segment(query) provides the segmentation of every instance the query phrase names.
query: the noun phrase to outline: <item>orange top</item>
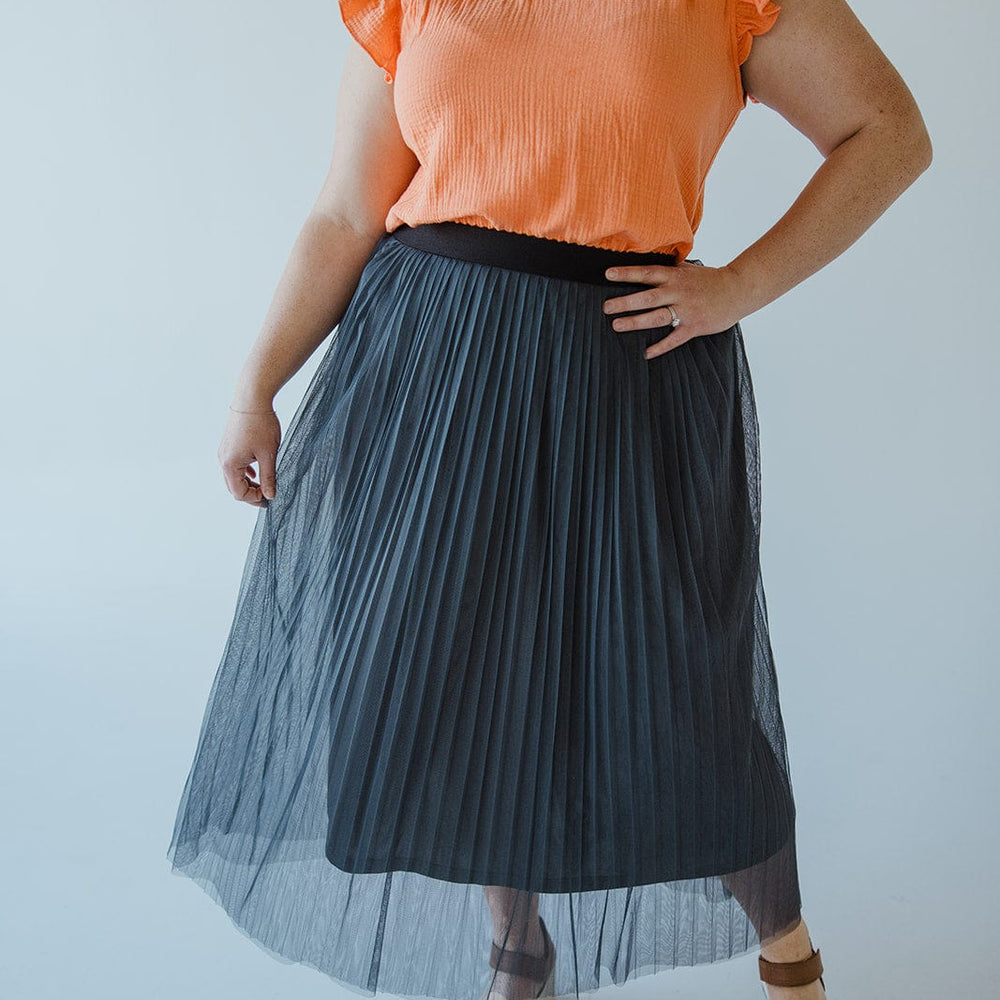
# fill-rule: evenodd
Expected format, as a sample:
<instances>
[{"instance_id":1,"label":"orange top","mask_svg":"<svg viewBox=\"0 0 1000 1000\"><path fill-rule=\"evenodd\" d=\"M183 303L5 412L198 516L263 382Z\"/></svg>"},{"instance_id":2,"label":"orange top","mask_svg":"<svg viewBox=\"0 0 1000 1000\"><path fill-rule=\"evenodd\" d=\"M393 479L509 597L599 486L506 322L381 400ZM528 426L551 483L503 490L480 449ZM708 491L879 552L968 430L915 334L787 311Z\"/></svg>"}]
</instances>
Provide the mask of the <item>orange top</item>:
<instances>
[{"instance_id":1,"label":"orange top","mask_svg":"<svg viewBox=\"0 0 1000 1000\"><path fill-rule=\"evenodd\" d=\"M702 215L705 178L723 141L751 96L743 90L739 68L750 52L753 37L771 28L780 10L772 0L502 0L339 0L340 14L347 28L394 85L394 104L402 136L420 162L413 178L386 215L385 228L448 220L622 250L657 251L689 257Z\"/></svg>"}]
</instances>

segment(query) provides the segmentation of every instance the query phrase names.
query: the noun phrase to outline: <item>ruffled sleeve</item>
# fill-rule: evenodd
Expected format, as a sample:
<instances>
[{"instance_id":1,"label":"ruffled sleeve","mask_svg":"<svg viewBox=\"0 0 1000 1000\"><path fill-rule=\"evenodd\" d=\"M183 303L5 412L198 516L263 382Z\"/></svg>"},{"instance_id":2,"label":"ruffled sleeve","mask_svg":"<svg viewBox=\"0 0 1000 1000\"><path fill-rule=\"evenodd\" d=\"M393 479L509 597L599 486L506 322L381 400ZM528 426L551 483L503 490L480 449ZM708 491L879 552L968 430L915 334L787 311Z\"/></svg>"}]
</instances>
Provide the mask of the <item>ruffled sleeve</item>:
<instances>
[{"instance_id":1,"label":"ruffled sleeve","mask_svg":"<svg viewBox=\"0 0 1000 1000\"><path fill-rule=\"evenodd\" d=\"M401 46L401 27L402 19L401 0L338 0L341 19L350 33L385 72L385 82L392 82L396 71L396 62Z\"/></svg>"},{"instance_id":2,"label":"ruffled sleeve","mask_svg":"<svg viewBox=\"0 0 1000 1000\"><path fill-rule=\"evenodd\" d=\"M735 0L735 28L737 65L741 66L749 56L754 36L765 33L774 25L781 8L771 0ZM746 94L752 102L759 103L750 93Z\"/></svg>"}]
</instances>

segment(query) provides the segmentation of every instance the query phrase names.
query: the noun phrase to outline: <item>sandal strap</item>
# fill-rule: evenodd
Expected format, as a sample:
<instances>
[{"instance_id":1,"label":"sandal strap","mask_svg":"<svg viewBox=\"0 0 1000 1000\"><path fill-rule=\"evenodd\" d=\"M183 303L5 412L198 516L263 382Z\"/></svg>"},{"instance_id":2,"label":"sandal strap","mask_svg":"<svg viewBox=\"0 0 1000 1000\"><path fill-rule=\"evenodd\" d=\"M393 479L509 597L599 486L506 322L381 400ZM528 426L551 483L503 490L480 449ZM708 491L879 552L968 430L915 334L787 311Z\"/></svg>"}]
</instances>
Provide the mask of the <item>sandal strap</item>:
<instances>
[{"instance_id":1,"label":"sandal strap","mask_svg":"<svg viewBox=\"0 0 1000 1000\"><path fill-rule=\"evenodd\" d=\"M545 942L545 953L540 956L518 951L502 949L493 941L491 947L490 965L496 970L518 976L543 981L551 970L552 943L543 920L539 918Z\"/></svg>"},{"instance_id":2,"label":"sandal strap","mask_svg":"<svg viewBox=\"0 0 1000 1000\"><path fill-rule=\"evenodd\" d=\"M789 962L771 962L759 955L759 967L761 980L772 985L791 987L805 985L818 979L822 982L821 973L824 972L819 949L815 949L809 957L801 960Z\"/></svg>"}]
</instances>

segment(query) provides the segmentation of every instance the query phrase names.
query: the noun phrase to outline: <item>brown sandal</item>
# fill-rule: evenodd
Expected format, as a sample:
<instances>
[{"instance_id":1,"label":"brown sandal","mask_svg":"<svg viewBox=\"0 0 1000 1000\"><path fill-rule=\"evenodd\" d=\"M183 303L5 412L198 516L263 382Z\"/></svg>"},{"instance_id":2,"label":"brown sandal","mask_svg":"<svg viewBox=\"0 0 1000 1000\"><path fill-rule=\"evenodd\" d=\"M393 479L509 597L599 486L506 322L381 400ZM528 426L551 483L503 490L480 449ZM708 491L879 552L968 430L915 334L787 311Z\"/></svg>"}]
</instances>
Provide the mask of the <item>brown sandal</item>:
<instances>
[{"instance_id":1,"label":"brown sandal","mask_svg":"<svg viewBox=\"0 0 1000 1000\"><path fill-rule=\"evenodd\" d=\"M797 961L785 962L774 962L766 960L763 956L759 956L759 965L760 979L765 983L773 985L790 987L806 985L818 979L825 991L825 984L822 977L823 967L819 950L815 948L809 957Z\"/></svg>"},{"instance_id":2,"label":"brown sandal","mask_svg":"<svg viewBox=\"0 0 1000 1000\"><path fill-rule=\"evenodd\" d=\"M526 977L537 981L541 984L539 992L535 994L536 998L549 997L553 996L555 961L555 949L543 920L539 915L539 921L545 941L545 952L540 956L518 951L501 949L496 942L492 942L489 963L493 969L520 977Z\"/></svg>"}]
</instances>

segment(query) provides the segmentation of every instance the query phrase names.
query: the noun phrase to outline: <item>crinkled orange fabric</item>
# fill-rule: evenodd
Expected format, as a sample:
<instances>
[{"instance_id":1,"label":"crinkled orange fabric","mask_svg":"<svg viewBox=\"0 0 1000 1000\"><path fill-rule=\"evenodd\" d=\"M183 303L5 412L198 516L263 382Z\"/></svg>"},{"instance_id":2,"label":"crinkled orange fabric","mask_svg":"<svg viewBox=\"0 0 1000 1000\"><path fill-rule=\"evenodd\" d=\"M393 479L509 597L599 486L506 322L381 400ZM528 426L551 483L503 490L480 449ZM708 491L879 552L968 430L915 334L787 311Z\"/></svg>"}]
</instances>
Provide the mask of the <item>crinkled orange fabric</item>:
<instances>
[{"instance_id":1,"label":"crinkled orange fabric","mask_svg":"<svg viewBox=\"0 0 1000 1000\"><path fill-rule=\"evenodd\" d=\"M393 83L395 108L403 137L420 166L385 218L385 230L447 220L621 250L656 251L689 257L702 215L705 179L722 143L751 96L743 90L740 71L755 37L771 28L781 8L768 0L575 0L572 5L552 0L338 0L342 22Z\"/></svg>"}]
</instances>

